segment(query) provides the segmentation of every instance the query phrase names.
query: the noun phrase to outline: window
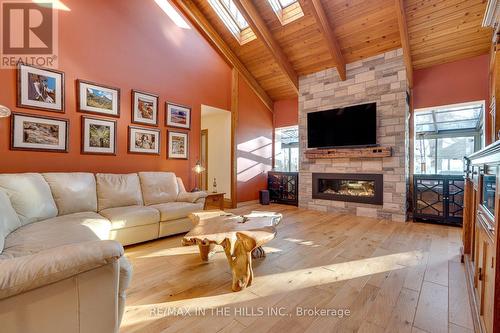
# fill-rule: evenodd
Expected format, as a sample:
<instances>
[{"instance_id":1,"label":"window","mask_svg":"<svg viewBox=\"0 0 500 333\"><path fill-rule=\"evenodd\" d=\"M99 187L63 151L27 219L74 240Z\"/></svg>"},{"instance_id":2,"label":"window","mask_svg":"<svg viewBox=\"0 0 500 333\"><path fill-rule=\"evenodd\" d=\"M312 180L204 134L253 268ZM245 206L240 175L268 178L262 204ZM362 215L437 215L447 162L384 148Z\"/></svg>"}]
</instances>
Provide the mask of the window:
<instances>
[{"instance_id":1,"label":"window","mask_svg":"<svg viewBox=\"0 0 500 333\"><path fill-rule=\"evenodd\" d=\"M298 126L290 126L292 127L276 128L275 131L275 170L278 171L293 172L297 172L299 168L299 141Z\"/></svg>"},{"instance_id":2,"label":"window","mask_svg":"<svg viewBox=\"0 0 500 333\"><path fill-rule=\"evenodd\" d=\"M281 8L285 8L293 4L299 2L296 0L277 0L277 1L281 6Z\"/></svg>"},{"instance_id":3,"label":"window","mask_svg":"<svg viewBox=\"0 0 500 333\"><path fill-rule=\"evenodd\" d=\"M298 1L296 0L268 0L271 6L276 14L282 25L285 25L298 19L304 16L302 9Z\"/></svg>"},{"instance_id":4,"label":"window","mask_svg":"<svg viewBox=\"0 0 500 333\"><path fill-rule=\"evenodd\" d=\"M256 38L255 34L253 32L248 23L245 19L232 0L209 0L209 3L226 26L239 42L242 45Z\"/></svg>"},{"instance_id":5,"label":"window","mask_svg":"<svg viewBox=\"0 0 500 333\"><path fill-rule=\"evenodd\" d=\"M415 112L414 169L415 174L462 174L464 168L463 157L468 155L480 149L483 144L482 139L484 108L484 103L469 103L464 105L460 105L428 109Z\"/></svg>"}]
</instances>

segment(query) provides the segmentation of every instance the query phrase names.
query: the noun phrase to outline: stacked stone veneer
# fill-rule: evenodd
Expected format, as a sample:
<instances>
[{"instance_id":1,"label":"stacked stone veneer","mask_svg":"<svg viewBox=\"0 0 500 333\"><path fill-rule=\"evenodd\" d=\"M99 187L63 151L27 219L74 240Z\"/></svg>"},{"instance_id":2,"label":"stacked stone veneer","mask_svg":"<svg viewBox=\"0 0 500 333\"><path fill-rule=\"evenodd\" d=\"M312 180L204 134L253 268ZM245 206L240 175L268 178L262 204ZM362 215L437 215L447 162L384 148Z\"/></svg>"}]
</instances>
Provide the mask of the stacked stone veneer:
<instances>
[{"instance_id":1,"label":"stacked stone veneer","mask_svg":"<svg viewBox=\"0 0 500 333\"><path fill-rule=\"evenodd\" d=\"M360 216L366 216L401 221L406 221L409 165L408 108L406 99L407 83L405 67L401 48L399 49L355 62L347 65L347 81L341 81L335 69L329 69L301 77L299 83L299 118L300 152L299 207L328 212L338 212ZM370 102L377 102L377 142L382 146L390 146L393 150L393 157L379 158L352 158L308 160L304 153L307 148L307 113ZM384 178L383 205L376 205L316 199L312 199L312 173L382 173ZM364 115L360 114L360 121Z\"/></svg>"}]
</instances>

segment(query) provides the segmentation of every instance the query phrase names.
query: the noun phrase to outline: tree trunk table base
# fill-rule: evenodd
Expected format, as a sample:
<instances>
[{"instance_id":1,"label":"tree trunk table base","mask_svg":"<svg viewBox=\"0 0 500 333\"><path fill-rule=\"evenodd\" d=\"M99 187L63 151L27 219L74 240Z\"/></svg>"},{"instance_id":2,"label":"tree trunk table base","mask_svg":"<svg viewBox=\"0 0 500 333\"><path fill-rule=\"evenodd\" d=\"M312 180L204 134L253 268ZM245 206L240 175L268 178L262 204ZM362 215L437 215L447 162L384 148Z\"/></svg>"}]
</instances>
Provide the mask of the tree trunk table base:
<instances>
[{"instance_id":1,"label":"tree trunk table base","mask_svg":"<svg viewBox=\"0 0 500 333\"><path fill-rule=\"evenodd\" d=\"M264 249L260 246L256 248L252 251L252 259L254 259L265 258L266 256Z\"/></svg>"},{"instance_id":2,"label":"tree trunk table base","mask_svg":"<svg viewBox=\"0 0 500 333\"><path fill-rule=\"evenodd\" d=\"M182 245L198 245L200 252L200 256L203 261L208 261L210 257L214 252L214 245L222 245L227 259L232 272L232 291L239 291L251 285L253 280L252 259L263 258L267 255L261 246L276 237L276 225L280 223L283 215L269 212L254 212L245 216L238 216L220 211L205 211L191 214L190 217L195 226L189 233L185 235L182 241Z\"/></svg>"}]
</instances>

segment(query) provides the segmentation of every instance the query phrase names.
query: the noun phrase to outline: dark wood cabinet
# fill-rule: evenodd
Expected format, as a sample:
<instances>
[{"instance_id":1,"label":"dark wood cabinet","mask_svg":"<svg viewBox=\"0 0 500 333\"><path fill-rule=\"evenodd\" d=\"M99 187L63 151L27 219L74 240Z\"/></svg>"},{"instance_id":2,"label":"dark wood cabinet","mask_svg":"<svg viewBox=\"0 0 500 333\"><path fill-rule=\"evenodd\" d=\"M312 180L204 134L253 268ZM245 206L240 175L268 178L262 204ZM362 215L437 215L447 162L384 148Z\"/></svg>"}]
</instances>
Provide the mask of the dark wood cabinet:
<instances>
[{"instance_id":1,"label":"dark wood cabinet","mask_svg":"<svg viewBox=\"0 0 500 333\"><path fill-rule=\"evenodd\" d=\"M453 225L462 225L464 200L464 189L465 183L463 175L414 175L413 207L413 219Z\"/></svg>"},{"instance_id":2,"label":"dark wood cabinet","mask_svg":"<svg viewBox=\"0 0 500 333\"><path fill-rule=\"evenodd\" d=\"M293 205L298 206L298 180L299 182L298 172L268 172L268 188L271 202Z\"/></svg>"}]
</instances>

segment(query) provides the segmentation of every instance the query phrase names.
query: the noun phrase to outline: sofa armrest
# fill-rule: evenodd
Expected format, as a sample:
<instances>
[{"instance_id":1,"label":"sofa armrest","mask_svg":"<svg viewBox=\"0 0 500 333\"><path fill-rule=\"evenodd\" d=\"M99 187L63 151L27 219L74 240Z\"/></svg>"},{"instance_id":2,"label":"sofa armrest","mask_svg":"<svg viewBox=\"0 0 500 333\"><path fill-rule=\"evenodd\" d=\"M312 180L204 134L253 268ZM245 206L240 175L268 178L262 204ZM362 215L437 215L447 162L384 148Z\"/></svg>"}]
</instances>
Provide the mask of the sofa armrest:
<instances>
[{"instance_id":1,"label":"sofa armrest","mask_svg":"<svg viewBox=\"0 0 500 333\"><path fill-rule=\"evenodd\" d=\"M187 202L194 203L201 199L205 199L207 197L207 193L203 191L199 191L195 192L181 192L179 193L176 201L181 202Z\"/></svg>"},{"instance_id":2,"label":"sofa armrest","mask_svg":"<svg viewBox=\"0 0 500 333\"><path fill-rule=\"evenodd\" d=\"M9 297L56 282L105 265L119 259L124 253L122 245L115 241L108 240L104 241L100 240L62 246L44 251L31 255L9 259L0 260L0 300Z\"/></svg>"}]
</instances>

